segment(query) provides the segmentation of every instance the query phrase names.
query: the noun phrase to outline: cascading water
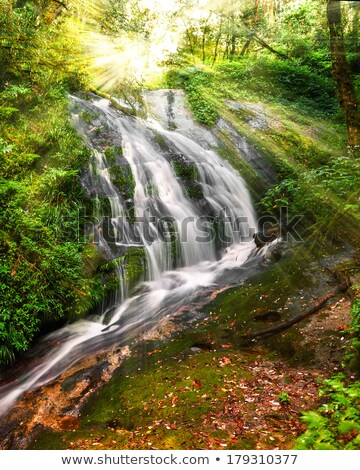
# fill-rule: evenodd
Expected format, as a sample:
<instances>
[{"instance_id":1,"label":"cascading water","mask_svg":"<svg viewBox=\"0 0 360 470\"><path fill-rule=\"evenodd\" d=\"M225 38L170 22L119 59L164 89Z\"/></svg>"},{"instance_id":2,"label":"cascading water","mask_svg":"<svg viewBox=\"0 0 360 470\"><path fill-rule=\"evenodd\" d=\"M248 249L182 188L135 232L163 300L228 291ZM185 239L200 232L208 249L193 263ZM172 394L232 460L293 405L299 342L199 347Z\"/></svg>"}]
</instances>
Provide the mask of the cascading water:
<instances>
[{"instance_id":1,"label":"cascading water","mask_svg":"<svg viewBox=\"0 0 360 470\"><path fill-rule=\"evenodd\" d=\"M127 117L115 111L107 100L84 101L74 97L75 107L98 113L107 124L109 133L121 144L123 154L131 170L136 185L133 196L134 212L132 219L128 217L127 201L113 184L104 153L94 146L90 137L84 134L84 139L93 153L93 160L85 184L95 197L106 196L111 209L111 237L105 236L101 219L94 229L101 252L116 260L119 279L119 293L109 315L109 309L89 320L80 320L48 335L43 341L51 346L46 354L36 360L28 372L0 389L0 414L6 413L23 392L37 388L58 376L73 364L89 354L114 344L124 344L142 330L155 324L163 315L171 315L183 305L192 301L204 288L221 284L226 273L238 269L248 260L261 256L252 239L252 234L256 229L255 216L247 189L241 177L213 151L207 150L190 138L178 132L166 130L153 118L144 122L140 119ZM128 248L134 246L144 250L146 262L145 280L133 295L129 295L121 261ZM190 171L195 180L189 190L180 183L184 171ZM74 113L75 124L79 122L79 113Z\"/></svg>"}]
</instances>

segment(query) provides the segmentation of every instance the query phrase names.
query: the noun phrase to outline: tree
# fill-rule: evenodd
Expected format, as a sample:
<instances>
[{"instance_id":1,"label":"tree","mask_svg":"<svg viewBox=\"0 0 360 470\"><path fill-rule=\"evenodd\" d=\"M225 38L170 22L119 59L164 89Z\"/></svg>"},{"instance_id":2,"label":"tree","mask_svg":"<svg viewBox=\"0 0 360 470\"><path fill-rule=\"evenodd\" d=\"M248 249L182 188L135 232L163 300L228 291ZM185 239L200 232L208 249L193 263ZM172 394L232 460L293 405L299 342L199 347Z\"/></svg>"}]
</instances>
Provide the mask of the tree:
<instances>
[{"instance_id":1,"label":"tree","mask_svg":"<svg viewBox=\"0 0 360 470\"><path fill-rule=\"evenodd\" d=\"M330 35L330 47L332 62L333 75L337 84L339 103L344 112L347 127L348 139L348 147L359 150L360 140L360 115L358 109L358 104L354 87L352 80L350 68L346 58L346 54L343 35L341 11L340 0L328 0L327 7L327 13Z\"/></svg>"}]
</instances>

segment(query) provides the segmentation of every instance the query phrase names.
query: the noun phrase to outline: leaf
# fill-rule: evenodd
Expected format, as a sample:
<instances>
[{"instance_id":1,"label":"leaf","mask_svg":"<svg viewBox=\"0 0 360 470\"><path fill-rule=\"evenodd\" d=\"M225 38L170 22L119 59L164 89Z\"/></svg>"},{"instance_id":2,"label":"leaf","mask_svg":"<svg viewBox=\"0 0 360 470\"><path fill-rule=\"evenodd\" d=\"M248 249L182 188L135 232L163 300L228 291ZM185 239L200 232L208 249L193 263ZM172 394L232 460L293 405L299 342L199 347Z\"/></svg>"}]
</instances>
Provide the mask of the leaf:
<instances>
[{"instance_id":1,"label":"leaf","mask_svg":"<svg viewBox=\"0 0 360 470\"><path fill-rule=\"evenodd\" d=\"M354 430L359 430L360 428L359 424L353 421L348 421L348 420L340 423L338 427L338 432L341 434L346 434Z\"/></svg>"},{"instance_id":2,"label":"leaf","mask_svg":"<svg viewBox=\"0 0 360 470\"><path fill-rule=\"evenodd\" d=\"M194 379L192 383L192 384L194 387L194 388L198 389L202 388L202 386L201 382L196 379Z\"/></svg>"},{"instance_id":3,"label":"leaf","mask_svg":"<svg viewBox=\"0 0 360 470\"><path fill-rule=\"evenodd\" d=\"M315 429L322 428L327 424L328 420L329 419L325 418L318 413L314 411L307 411L309 412L305 412L301 419L309 425L309 428L313 428Z\"/></svg>"},{"instance_id":4,"label":"leaf","mask_svg":"<svg viewBox=\"0 0 360 470\"><path fill-rule=\"evenodd\" d=\"M335 450L338 448L329 443L319 443L314 445L314 450Z\"/></svg>"}]
</instances>

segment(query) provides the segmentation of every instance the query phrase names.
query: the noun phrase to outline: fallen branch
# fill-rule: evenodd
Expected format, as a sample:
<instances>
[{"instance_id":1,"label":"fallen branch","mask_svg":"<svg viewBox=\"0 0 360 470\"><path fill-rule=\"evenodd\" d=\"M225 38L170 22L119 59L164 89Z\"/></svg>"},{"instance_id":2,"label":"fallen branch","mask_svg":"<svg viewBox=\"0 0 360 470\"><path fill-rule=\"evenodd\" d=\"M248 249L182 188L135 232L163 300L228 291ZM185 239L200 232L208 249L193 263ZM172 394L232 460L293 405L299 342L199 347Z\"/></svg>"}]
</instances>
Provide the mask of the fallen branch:
<instances>
[{"instance_id":1,"label":"fallen branch","mask_svg":"<svg viewBox=\"0 0 360 470\"><path fill-rule=\"evenodd\" d=\"M278 51L273 48L262 39L255 34L253 34L252 38L256 41L263 47L267 49L271 52L284 59L288 59L288 57L284 54Z\"/></svg>"},{"instance_id":2,"label":"fallen branch","mask_svg":"<svg viewBox=\"0 0 360 470\"><path fill-rule=\"evenodd\" d=\"M258 338L262 338L285 330L309 316L314 314L320 310L328 301L340 293L345 292L350 286L348 281L345 281L340 284L334 289L323 297L312 307L298 315L292 318L273 327L262 330L242 336L241 339L244 341L250 340L254 340Z\"/></svg>"},{"instance_id":3,"label":"fallen branch","mask_svg":"<svg viewBox=\"0 0 360 470\"><path fill-rule=\"evenodd\" d=\"M96 95L106 99L110 102L112 107L118 111L119 111L126 115L131 116L136 116L136 111L133 106L129 105L132 107L127 107L123 106L119 103L109 94L105 93L90 85L88 85L88 87L89 91Z\"/></svg>"}]
</instances>

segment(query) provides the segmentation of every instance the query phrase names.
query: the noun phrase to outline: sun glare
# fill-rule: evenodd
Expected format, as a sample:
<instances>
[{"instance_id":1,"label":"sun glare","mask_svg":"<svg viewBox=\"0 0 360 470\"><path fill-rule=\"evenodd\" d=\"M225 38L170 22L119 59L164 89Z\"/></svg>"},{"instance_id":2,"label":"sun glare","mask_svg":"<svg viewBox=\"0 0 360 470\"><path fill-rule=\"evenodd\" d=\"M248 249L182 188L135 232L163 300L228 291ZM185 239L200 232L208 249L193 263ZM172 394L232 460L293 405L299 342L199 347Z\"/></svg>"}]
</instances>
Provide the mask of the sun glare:
<instances>
[{"instance_id":1,"label":"sun glare","mask_svg":"<svg viewBox=\"0 0 360 470\"><path fill-rule=\"evenodd\" d=\"M149 33L146 40L139 35L135 36L127 33L121 33L115 38L101 32L95 18L83 21L83 30L80 35L92 63L93 75L97 86L110 90L125 80L148 81L162 72L162 64L169 54L176 52L180 41L188 22L194 19L198 20L209 16L214 0L195 0L186 2L177 0L139 0L136 7L141 10L149 10L151 19L156 17L156 21L152 20L149 25ZM101 8L105 8L108 0L100 0L101 3L91 2L92 7L87 11L97 12ZM127 14L132 15L132 11L128 10ZM181 15L176 14L181 10Z\"/></svg>"}]
</instances>

